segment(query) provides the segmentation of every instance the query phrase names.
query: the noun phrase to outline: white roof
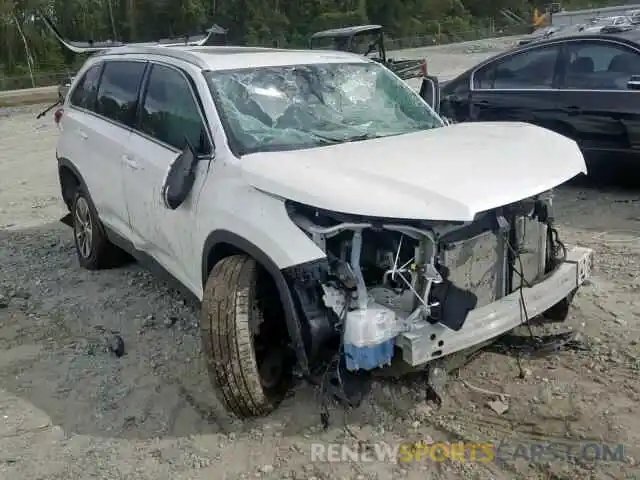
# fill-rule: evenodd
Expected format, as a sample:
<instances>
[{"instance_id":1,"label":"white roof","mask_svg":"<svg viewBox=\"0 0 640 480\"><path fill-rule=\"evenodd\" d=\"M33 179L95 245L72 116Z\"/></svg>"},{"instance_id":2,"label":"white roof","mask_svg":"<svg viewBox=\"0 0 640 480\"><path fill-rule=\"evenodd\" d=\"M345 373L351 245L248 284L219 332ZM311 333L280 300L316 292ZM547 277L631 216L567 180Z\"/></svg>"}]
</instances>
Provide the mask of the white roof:
<instances>
[{"instance_id":1,"label":"white roof","mask_svg":"<svg viewBox=\"0 0 640 480\"><path fill-rule=\"evenodd\" d=\"M128 46L114 48L104 53L104 56L128 54L132 57L148 58L156 54L160 56L179 58L193 62L196 58L203 69L212 70L230 70L251 67L263 67L307 64L340 63L369 63L373 61L363 56L347 52L324 50L298 50L276 49L253 47L213 47L191 46L148 46L142 47Z\"/></svg>"}]
</instances>

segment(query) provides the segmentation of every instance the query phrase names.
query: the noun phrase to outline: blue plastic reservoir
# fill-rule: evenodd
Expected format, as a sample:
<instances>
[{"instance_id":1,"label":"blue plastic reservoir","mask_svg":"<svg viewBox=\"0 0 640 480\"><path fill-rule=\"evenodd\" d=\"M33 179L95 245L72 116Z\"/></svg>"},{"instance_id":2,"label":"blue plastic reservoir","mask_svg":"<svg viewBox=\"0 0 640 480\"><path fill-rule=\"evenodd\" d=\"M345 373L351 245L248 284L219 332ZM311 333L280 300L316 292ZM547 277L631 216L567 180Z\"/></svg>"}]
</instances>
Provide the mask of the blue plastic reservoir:
<instances>
[{"instance_id":1,"label":"blue plastic reservoir","mask_svg":"<svg viewBox=\"0 0 640 480\"><path fill-rule=\"evenodd\" d=\"M349 344L344 344L344 350L346 358L346 366L348 370L353 371L361 369L366 370L371 370L386 365L390 364L394 354L395 338L393 338L377 345L371 346L359 347Z\"/></svg>"}]
</instances>

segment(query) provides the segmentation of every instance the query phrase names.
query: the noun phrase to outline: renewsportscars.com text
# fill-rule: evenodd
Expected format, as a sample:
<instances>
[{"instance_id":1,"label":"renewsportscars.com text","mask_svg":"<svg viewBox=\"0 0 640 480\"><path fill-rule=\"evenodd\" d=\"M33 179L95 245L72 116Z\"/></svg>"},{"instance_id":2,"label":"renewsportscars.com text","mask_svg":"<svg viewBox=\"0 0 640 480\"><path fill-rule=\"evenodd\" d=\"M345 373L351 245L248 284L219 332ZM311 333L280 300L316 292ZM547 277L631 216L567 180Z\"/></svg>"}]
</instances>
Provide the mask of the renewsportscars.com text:
<instances>
[{"instance_id":1,"label":"renewsportscars.com text","mask_svg":"<svg viewBox=\"0 0 640 480\"><path fill-rule=\"evenodd\" d=\"M467 443L430 443L420 442L416 443L392 444L382 442L369 445L365 448L339 444L311 444L311 460L317 462L377 462L396 463L425 461L442 462L473 462L486 463L498 461L505 462L523 459L529 462L542 463L557 461L570 462L580 461L597 462L624 462L624 445L619 444L589 443L579 444L505 442Z\"/></svg>"}]
</instances>

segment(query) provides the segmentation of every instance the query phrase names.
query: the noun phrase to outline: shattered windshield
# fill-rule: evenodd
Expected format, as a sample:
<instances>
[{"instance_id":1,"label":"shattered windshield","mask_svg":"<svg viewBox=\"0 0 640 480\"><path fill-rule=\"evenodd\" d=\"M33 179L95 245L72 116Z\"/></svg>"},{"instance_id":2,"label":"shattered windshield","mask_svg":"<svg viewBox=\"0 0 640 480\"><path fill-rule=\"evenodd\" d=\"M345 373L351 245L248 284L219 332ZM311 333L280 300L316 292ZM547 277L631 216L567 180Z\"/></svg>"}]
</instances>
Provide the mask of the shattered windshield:
<instances>
[{"instance_id":1,"label":"shattered windshield","mask_svg":"<svg viewBox=\"0 0 640 480\"><path fill-rule=\"evenodd\" d=\"M374 63L334 63L290 66L265 67L228 71L206 72L206 77L231 144L238 155L264 151L278 151L302 149L409 133L442 126L442 121L432 109L400 79L383 67Z\"/></svg>"}]
</instances>

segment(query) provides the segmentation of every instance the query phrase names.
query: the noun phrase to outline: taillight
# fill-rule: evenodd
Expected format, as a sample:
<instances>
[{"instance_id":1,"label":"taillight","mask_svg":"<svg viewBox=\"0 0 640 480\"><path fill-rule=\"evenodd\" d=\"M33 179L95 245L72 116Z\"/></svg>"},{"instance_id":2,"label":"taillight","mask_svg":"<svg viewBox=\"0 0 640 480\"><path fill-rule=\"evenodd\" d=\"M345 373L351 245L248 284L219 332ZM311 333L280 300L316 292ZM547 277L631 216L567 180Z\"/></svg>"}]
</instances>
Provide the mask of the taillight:
<instances>
[{"instance_id":1,"label":"taillight","mask_svg":"<svg viewBox=\"0 0 640 480\"><path fill-rule=\"evenodd\" d=\"M427 64L426 60L424 60L421 65L420 69L422 74L425 76L427 75Z\"/></svg>"},{"instance_id":2,"label":"taillight","mask_svg":"<svg viewBox=\"0 0 640 480\"><path fill-rule=\"evenodd\" d=\"M56 125L60 125L59 124L62 118L64 112L64 108L60 108L56 110L54 114L54 121Z\"/></svg>"}]
</instances>

